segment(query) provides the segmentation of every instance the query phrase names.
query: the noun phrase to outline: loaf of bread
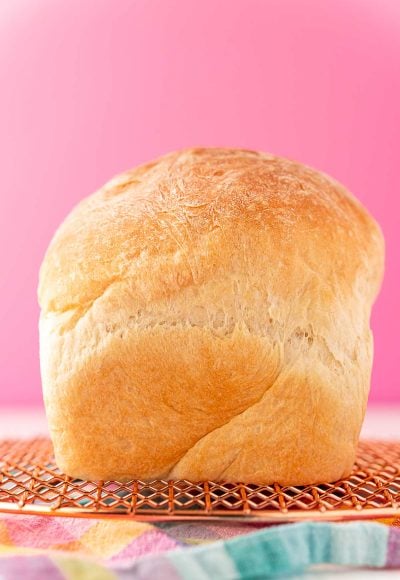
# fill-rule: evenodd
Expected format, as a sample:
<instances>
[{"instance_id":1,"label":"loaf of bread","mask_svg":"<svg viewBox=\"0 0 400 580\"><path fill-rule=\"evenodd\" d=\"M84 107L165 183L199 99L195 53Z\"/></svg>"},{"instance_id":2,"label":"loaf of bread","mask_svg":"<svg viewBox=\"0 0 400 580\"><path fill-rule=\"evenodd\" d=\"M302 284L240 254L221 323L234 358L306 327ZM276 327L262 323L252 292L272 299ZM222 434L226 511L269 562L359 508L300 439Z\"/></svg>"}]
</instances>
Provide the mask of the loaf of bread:
<instances>
[{"instance_id":1,"label":"loaf of bread","mask_svg":"<svg viewBox=\"0 0 400 580\"><path fill-rule=\"evenodd\" d=\"M355 198L330 177L293 161L247 150L198 148L176 152L117 176L71 212L54 236L41 267L39 288L41 368L45 403L57 464L67 475L87 479L179 479L291 484L307 484L340 479L351 471L368 396L373 348L369 319L371 307L379 289L383 271L384 242L379 227Z\"/></svg>"}]
</instances>

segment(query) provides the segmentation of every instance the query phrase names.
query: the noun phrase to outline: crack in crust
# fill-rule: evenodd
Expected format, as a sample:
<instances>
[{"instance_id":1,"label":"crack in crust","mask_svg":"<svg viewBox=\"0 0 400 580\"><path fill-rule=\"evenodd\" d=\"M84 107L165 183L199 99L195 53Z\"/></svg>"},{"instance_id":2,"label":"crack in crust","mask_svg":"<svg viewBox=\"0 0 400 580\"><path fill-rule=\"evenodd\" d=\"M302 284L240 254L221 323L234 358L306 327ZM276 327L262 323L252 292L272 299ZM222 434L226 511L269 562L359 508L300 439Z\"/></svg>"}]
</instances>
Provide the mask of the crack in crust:
<instances>
[{"instance_id":1,"label":"crack in crust","mask_svg":"<svg viewBox=\"0 0 400 580\"><path fill-rule=\"evenodd\" d=\"M235 414L222 424L212 429L201 437L185 451L177 461L169 469L166 479L169 479L174 470L185 457L191 451L207 437L218 431L223 429L228 426L231 422L235 420L242 415L246 413L259 404L264 398L267 392L275 385L279 378L282 370L282 364L281 368L277 374L273 382L265 389L260 397L241 412ZM234 459L230 463L230 464L224 467L219 477L219 479L226 470L231 466L240 454L242 450L238 450L238 451Z\"/></svg>"}]
</instances>

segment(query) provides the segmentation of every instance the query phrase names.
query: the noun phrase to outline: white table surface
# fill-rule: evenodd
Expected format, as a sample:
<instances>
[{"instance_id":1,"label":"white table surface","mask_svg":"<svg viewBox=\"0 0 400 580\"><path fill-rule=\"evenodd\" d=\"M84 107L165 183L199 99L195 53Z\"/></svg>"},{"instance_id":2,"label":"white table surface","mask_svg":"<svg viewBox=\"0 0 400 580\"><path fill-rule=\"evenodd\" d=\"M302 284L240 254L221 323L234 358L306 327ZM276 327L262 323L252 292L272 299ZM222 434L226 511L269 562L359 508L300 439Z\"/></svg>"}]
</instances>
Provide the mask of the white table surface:
<instances>
[{"instance_id":1,"label":"white table surface","mask_svg":"<svg viewBox=\"0 0 400 580\"><path fill-rule=\"evenodd\" d=\"M4 408L0 410L0 438L23 438L38 436L47 434L47 428L45 416L43 409L31 409L27 410ZM400 439L400 406L372 406L368 408L362 431L361 437L372 439ZM324 566L303 575L290 576L291 580L370 580L391 577L400 579L400 570L375 571L362 569L358 571L349 569L338 568L331 566Z\"/></svg>"}]
</instances>

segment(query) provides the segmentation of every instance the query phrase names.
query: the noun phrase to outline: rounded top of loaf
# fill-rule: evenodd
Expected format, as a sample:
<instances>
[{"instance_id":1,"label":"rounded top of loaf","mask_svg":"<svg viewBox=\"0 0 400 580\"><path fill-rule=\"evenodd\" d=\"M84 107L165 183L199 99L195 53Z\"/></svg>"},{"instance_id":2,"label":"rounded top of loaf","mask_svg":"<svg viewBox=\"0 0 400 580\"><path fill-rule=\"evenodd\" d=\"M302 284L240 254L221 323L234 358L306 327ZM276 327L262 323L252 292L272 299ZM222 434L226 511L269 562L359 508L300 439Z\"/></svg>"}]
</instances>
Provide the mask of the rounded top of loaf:
<instances>
[{"instance_id":1,"label":"rounded top of loaf","mask_svg":"<svg viewBox=\"0 0 400 580\"><path fill-rule=\"evenodd\" d=\"M48 249L40 271L39 302L45 314L88 308L113 285L121 283L137 302L147 303L168 300L189 286L200 286L217 277L234 276L237 271L250 271L252 278L269 270L272 277L276 271L278 287L289 295L295 287L299 271L290 265L300 263L302 272L326 281L337 293L356 292L371 304L380 286L383 269L383 239L379 227L359 202L338 183L326 175L294 161L254 151L223 148L192 148L168 154L153 162L140 166L115 177L98 191L78 204L57 231Z\"/></svg>"}]
</instances>

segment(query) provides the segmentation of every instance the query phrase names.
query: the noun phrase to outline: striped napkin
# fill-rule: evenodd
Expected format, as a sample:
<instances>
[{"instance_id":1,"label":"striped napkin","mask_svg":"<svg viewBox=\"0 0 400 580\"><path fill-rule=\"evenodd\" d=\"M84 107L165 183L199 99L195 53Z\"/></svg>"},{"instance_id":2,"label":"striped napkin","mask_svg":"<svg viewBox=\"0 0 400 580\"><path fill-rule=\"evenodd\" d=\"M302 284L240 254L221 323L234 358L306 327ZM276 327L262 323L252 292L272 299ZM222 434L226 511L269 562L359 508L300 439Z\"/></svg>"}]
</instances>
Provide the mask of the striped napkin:
<instances>
[{"instance_id":1,"label":"striped napkin","mask_svg":"<svg viewBox=\"0 0 400 580\"><path fill-rule=\"evenodd\" d=\"M387 568L400 567L400 520L383 520L379 522L323 523L309 522L271 526L254 523L219 522L211 523L175 522L151 524L132 520L44 517L12 514L0 517L0 580L13 580L20 577L26 580L58 580L62 579L103 580L136 578L161 580L245 579L262 578L303 573L314 565L325 564L360 567Z\"/></svg>"}]
</instances>

